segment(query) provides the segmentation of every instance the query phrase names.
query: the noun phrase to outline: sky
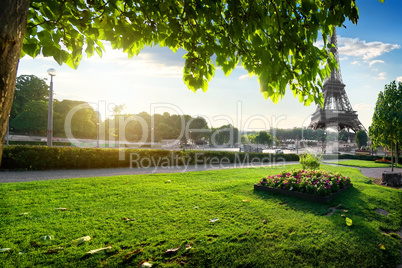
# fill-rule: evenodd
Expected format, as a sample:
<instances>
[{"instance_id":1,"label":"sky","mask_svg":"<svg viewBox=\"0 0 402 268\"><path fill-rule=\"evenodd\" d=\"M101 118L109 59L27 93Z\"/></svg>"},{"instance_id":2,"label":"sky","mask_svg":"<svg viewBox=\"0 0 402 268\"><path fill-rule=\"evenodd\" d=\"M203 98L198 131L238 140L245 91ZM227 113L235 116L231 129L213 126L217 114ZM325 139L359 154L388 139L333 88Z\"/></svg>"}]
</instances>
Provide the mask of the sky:
<instances>
[{"instance_id":1,"label":"sky","mask_svg":"<svg viewBox=\"0 0 402 268\"><path fill-rule=\"evenodd\" d=\"M106 51L101 59L96 55L90 58L84 58L76 71L65 65L59 66L53 59L39 56L34 59L26 56L20 60L18 75L35 75L41 78L49 78L46 71L50 68L57 69L57 74L54 78L54 98L59 100L68 99L88 102L99 111L103 121L114 105L125 105L124 113L136 114L144 111L150 114L168 112L172 114L186 114L205 117L210 126L217 127L230 123L242 130L259 130L273 128L288 128L308 126L312 113L316 110L316 105L305 106L293 97L292 91L288 90L284 98L276 105L270 100L265 100L259 90L259 85L256 77L249 77L247 72L241 67L236 68L228 78L218 68L215 75L209 83L209 87L206 93L199 90L195 93L188 89L181 78L184 65L184 51L173 52L167 48L146 48L137 56L130 59L122 51L113 50L106 44ZM342 77L350 103L367 130L370 125L378 93L383 90L385 85L395 80L402 82L402 15L402 0L385 0L383 4L376 0L357 0L360 18L356 26L347 20L344 28L337 28L340 64Z\"/></svg>"}]
</instances>

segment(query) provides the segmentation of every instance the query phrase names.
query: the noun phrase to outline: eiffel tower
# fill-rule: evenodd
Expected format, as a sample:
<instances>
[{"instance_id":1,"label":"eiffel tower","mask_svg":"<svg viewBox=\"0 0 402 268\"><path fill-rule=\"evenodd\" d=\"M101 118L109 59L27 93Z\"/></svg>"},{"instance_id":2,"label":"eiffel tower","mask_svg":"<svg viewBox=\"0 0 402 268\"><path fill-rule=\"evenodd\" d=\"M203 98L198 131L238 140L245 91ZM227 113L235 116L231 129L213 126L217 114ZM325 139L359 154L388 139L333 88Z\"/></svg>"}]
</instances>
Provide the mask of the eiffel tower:
<instances>
[{"instance_id":1,"label":"eiffel tower","mask_svg":"<svg viewBox=\"0 0 402 268\"><path fill-rule=\"evenodd\" d=\"M330 43L335 45L328 50L332 52L336 60L337 60L338 68L331 71L330 77L325 79L322 92L324 99L324 105L322 109L319 104L311 118L311 122L308 128L319 129L334 128L339 131L344 129L356 132L359 130L363 130L367 132L363 125L361 123L358 118L357 112L353 110L346 93L345 89L345 85L342 80L338 53L336 29L335 28L332 37L331 35Z\"/></svg>"}]
</instances>

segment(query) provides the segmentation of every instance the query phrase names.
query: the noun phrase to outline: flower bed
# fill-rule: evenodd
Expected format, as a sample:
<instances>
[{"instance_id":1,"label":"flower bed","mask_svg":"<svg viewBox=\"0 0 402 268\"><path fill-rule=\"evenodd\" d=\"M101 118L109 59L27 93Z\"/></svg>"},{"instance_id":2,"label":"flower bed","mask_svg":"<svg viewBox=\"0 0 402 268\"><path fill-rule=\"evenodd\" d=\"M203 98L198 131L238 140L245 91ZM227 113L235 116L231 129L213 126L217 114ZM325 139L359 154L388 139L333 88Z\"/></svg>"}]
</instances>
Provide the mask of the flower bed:
<instances>
[{"instance_id":1,"label":"flower bed","mask_svg":"<svg viewBox=\"0 0 402 268\"><path fill-rule=\"evenodd\" d=\"M338 173L334 173L320 170L316 171L312 170L295 170L290 172L285 171L279 174L262 178L259 183L254 186L254 190L267 190L273 192L279 192L292 195L319 202L327 202L333 197L335 193L338 193L352 186L351 182L349 177L345 177Z\"/></svg>"},{"instance_id":2,"label":"flower bed","mask_svg":"<svg viewBox=\"0 0 402 268\"><path fill-rule=\"evenodd\" d=\"M391 161L386 159L378 159L374 161L376 162L374 163L378 163L391 164Z\"/></svg>"}]
</instances>

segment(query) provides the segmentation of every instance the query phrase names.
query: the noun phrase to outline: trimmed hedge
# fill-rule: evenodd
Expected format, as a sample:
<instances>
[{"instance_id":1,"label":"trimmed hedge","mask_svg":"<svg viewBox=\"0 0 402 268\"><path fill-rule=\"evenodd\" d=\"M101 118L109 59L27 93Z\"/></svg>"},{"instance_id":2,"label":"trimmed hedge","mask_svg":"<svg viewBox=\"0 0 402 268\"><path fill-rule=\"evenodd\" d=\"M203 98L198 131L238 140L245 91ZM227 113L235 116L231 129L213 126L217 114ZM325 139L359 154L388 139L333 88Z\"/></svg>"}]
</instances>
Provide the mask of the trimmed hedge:
<instances>
[{"instance_id":1,"label":"trimmed hedge","mask_svg":"<svg viewBox=\"0 0 402 268\"><path fill-rule=\"evenodd\" d=\"M374 161L378 159L382 159L383 157L384 156L368 155L360 155L342 154L337 154L335 155L323 155L323 159L327 160L334 159L342 159L361 160ZM385 159L390 160L391 160L391 157L384 157ZM402 163L402 159L400 156L399 161L399 163ZM394 161L396 161L395 158L394 156Z\"/></svg>"},{"instance_id":2,"label":"trimmed hedge","mask_svg":"<svg viewBox=\"0 0 402 268\"><path fill-rule=\"evenodd\" d=\"M47 142L45 141L9 141L9 144L12 145L47 145ZM53 141L53 145L56 146L71 146L71 142L65 142Z\"/></svg>"},{"instance_id":3,"label":"trimmed hedge","mask_svg":"<svg viewBox=\"0 0 402 268\"><path fill-rule=\"evenodd\" d=\"M115 149L60 147L32 146L4 146L1 169L36 170L61 169L80 169L103 168L128 167L139 167L164 166L172 166L212 164L224 164L235 163L242 164L246 163L271 162L299 161L298 155L294 154L283 154L243 153L216 151L174 151L155 149Z\"/></svg>"},{"instance_id":4,"label":"trimmed hedge","mask_svg":"<svg viewBox=\"0 0 402 268\"><path fill-rule=\"evenodd\" d=\"M299 156L296 154L276 154L254 153L215 151L173 151L157 149L117 149L95 148L59 147L35 146L4 146L1 169L18 170L37 170L60 169L80 169L103 168L130 167L174 166L191 165L203 165L207 164L214 165L235 163L240 165L250 163L282 163L286 161L299 161ZM323 155L323 159L348 159L375 160L379 158L378 156L334 155Z\"/></svg>"}]
</instances>

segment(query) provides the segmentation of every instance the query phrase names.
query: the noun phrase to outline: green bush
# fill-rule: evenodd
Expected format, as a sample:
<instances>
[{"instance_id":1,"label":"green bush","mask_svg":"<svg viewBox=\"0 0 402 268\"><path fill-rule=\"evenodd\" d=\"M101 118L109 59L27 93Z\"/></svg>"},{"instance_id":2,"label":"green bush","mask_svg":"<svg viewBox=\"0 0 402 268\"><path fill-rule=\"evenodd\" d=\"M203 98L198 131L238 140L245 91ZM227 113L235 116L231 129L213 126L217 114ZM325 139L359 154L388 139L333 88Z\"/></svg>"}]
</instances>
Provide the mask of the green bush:
<instances>
[{"instance_id":1,"label":"green bush","mask_svg":"<svg viewBox=\"0 0 402 268\"><path fill-rule=\"evenodd\" d=\"M359 160L374 161L380 158L380 157L384 159L390 160L392 158L388 157L384 157L375 155L361 155L343 154L326 154L321 156L324 160L339 159L344 159ZM400 156L399 160L399 163L402 163L402 158ZM396 161L395 157L394 156L394 161Z\"/></svg>"},{"instance_id":2,"label":"green bush","mask_svg":"<svg viewBox=\"0 0 402 268\"><path fill-rule=\"evenodd\" d=\"M45 141L9 141L9 144L12 145L47 145L47 142ZM53 141L53 145L56 146L71 146L71 142L67 142Z\"/></svg>"},{"instance_id":3,"label":"green bush","mask_svg":"<svg viewBox=\"0 0 402 268\"><path fill-rule=\"evenodd\" d=\"M303 169L310 169L314 170L319 168L320 166L320 162L322 158L321 156L314 155L309 153L305 153L300 155L300 163L303 167Z\"/></svg>"},{"instance_id":4,"label":"green bush","mask_svg":"<svg viewBox=\"0 0 402 268\"><path fill-rule=\"evenodd\" d=\"M34 170L63 169L80 169L103 168L130 167L175 166L192 165L215 165L235 163L240 166L244 164L271 163L278 163L289 161L299 161L299 156L295 154L289 154L281 155L257 153L241 153L218 151L172 151L156 149L118 149L63 147L29 146L4 146L1 169Z\"/></svg>"}]
</instances>

